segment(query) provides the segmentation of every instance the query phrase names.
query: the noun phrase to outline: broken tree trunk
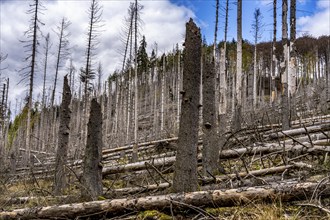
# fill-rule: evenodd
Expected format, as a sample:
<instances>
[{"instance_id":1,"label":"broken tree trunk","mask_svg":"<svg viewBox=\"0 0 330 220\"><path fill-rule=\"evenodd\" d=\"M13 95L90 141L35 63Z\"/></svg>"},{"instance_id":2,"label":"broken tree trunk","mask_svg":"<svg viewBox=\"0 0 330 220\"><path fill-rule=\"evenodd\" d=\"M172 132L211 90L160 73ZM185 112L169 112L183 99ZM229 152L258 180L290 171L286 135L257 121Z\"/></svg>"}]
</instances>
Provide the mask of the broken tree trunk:
<instances>
[{"instance_id":1,"label":"broken tree trunk","mask_svg":"<svg viewBox=\"0 0 330 220\"><path fill-rule=\"evenodd\" d=\"M198 135L199 123L200 93L195 91L200 91L201 71L201 42L202 44L200 30L193 21L192 18L186 25L185 52L184 60L183 77L182 105L181 116L178 139L177 160L176 160L173 184L174 191L179 192L196 191L198 186L197 179L197 155Z\"/></svg>"},{"instance_id":2,"label":"broken tree trunk","mask_svg":"<svg viewBox=\"0 0 330 220\"><path fill-rule=\"evenodd\" d=\"M95 199L102 194L102 163L101 165L102 157L102 116L101 107L94 97L91 102L90 118L88 123L87 144L86 144L84 160L83 165L83 174L82 179L83 187L81 192L83 197L90 199Z\"/></svg>"},{"instance_id":3,"label":"broken tree trunk","mask_svg":"<svg viewBox=\"0 0 330 220\"><path fill-rule=\"evenodd\" d=\"M311 196L316 190L322 194L322 196L330 195L330 183L307 182L301 183L294 182L289 183L281 182L283 183L256 187L248 187L224 190L200 191L188 193L182 193L143 197L97 201L52 206L37 208L30 208L14 210L10 212L0 212L0 219L14 219L59 218L76 218L80 216L113 216L132 211L137 211L157 209L161 210L172 207L177 207L181 204L203 207L208 206L217 207L232 206L255 202L271 202L278 199L284 202L291 201L305 200Z\"/></svg>"},{"instance_id":4,"label":"broken tree trunk","mask_svg":"<svg viewBox=\"0 0 330 220\"><path fill-rule=\"evenodd\" d=\"M67 157L69 137L70 125L71 111L69 107L71 100L71 91L68 82L67 76L65 76L64 79L63 89L62 102L60 110L60 125L58 135L58 144L56 158L55 163L55 167L54 190L54 195L61 195L67 184L65 170L65 166L67 161Z\"/></svg>"}]
</instances>

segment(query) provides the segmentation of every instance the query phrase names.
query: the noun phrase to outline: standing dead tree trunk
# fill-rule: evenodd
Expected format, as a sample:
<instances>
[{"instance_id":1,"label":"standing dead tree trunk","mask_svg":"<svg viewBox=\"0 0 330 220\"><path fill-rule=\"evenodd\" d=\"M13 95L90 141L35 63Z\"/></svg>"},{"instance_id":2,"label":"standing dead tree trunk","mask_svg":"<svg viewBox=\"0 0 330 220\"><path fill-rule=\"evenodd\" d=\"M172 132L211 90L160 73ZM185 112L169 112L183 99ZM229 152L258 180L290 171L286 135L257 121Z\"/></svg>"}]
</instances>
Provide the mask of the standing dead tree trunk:
<instances>
[{"instance_id":1,"label":"standing dead tree trunk","mask_svg":"<svg viewBox=\"0 0 330 220\"><path fill-rule=\"evenodd\" d=\"M57 32L56 33L59 39L59 41L57 53L57 57L55 71L55 75L53 88L51 98L51 104L52 108L54 106L55 96L57 84L58 75L59 69L61 66L62 61L65 60L68 54L68 50L69 42L67 38L68 38L70 34L65 32L71 24L66 18L62 18L62 20L60 26L57 27Z\"/></svg>"},{"instance_id":2,"label":"standing dead tree trunk","mask_svg":"<svg viewBox=\"0 0 330 220\"><path fill-rule=\"evenodd\" d=\"M205 58L203 63L204 63L203 67L204 69L202 82L203 80L203 172L205 176L209 175L214 176L216 173L218 165L219 151L217 142L216 127L216 119L215 96L215 75L214 60L211 62Z\"/></svg>"},{"instance_id":3,"label":"standing dead tree trunk","mask_svg":"<svg viewBox=\"0 0 330 220\"><path fill-rule=\"evenodd\" d=\"M224 134L226 131L228 117L227 119L227 82L226 71L227 73L226 65L227 41L228 19L229 4L229 0L226 0L226 5L225 12L226 10L225 21L224 40L224 44L222 49L221 47L220 58L220 74L219 81L220 79L219 94L219 119L218 117L219 123L219 145L220 149L222 148L224 143L225 143L225 136Z\"/></svg>"},{"instance_id":4,"label":"standing dead tree trunk","mask_svg":"<svg viewBox=\"0 0 330 220\"><path fill-rule=\"evenodd\" d=\"M288 130L290 127L290 112L288 86L288 63L287 65L288 57L288 43L287 22L288 0L282 0L282 33L283 55L283 59L281 65L282 88L282 130Z\"/></svg>"},{"instance_id":5,"label":"standing dead tree trunk","mask_svg":"<svg viewBox=\"0 0 330 220\"><path fill-rule=\"evenodd\" d=\"M276 86L275 84L276 68L277 63L276 54L276 39L277 27L276 29L277 23L277 0L273 0L273 33L272 52L272 74L271 87L272 91L271 96L271 103L274 107L275 97Z\"/></svg>"},{"instance_id":6,"label":"standing dead tree trunk","mask_svg":"<svg viewBox=\"0 0 330 220\"><path fill-rule=\"evenodd\" d=\"M296 0L290 0L290 54L288 66L288 99L290 103L291 107L290 108L290 113L291 117L290 118L295 115L294 108L295 110L295 102L296 82L296 74L297 70L296 59L296 49L295 45L296 37Z\"/></svg>"},{"instance_id":7,"label":"standing dead tree trunk","mask_svg":"<svg viewBox=\"0 0 330 220\"><path fill-rule=\"evenodd\" d=\"M177 160L176 160L173 184L174 190L178 192L185 192L197 190L197 155L198 133L199 124L198 117L199 119L200 96L201 64L200 62L201 58L201 42L202 44L200 30L193 21L192 18L186 25L185 52L183 74L183 82L182 101L182 108L178 140Z\"/></svg>"},{"instance_id":8,"label":"standing dead tree trunk","mask_svg":"<svg viewBox=\"0 0 330 220\"><path fill-rule=\"evenodd\" d=\"M23 79L20 81L28 80L29 89L27 99L27 105L28 109L27 116L26 133L25 146L27 153L24 160L30 159L31 141L31 116L33 105L32 101L33 99L33 93L34 81L36 65L36 54L37 56L39 42L38 39L40 28L41 23L38 16L40 12L43 8L41 2L38 0L34 0L33 4L30 5L30 9L27 12L27 14L32 14L32 17L30 21L30 25L28 31L25 32L25 35L31 40L21 41L27 45L23 46L27 48L29 53L25 59L30 63L25 67L21 70Z\"/></svg>"},{"instance_id":9,"label":"standing dead tree trunk","mask_svg":"<svg viewBox=\"0 0 330 220\"><path fill-rule=\"evenodd\" d=\"M86 144L84 160L83 165L83 169L82 184L83 182L82 197L87 198L95 199L102 194L102 166L101 162L102 158L102 149L103 145L102 138L102 117L101 106L97 101L95 97L91 102L89 122L88 123L87 144Z\"/></svg>"},{"instance_id":10,"label":"standing dead tree trunk","mask_svg":"<svg viewBox=\"0 0 330 220\"><path fill-rule=\"evenodd\" d=\"M242 0L237 0L237 60L236 83L235 100L234 121L233 120L234 126L234 130L240 130L241 126L242 102Z\"/></svg>"},{"instance_id":11,"label":"standing dead tree trunk","mask_svg":"<svg viewBox=\"0 0 330 220\"><path fill-rule=\"evenodd\" d=\"M67 159L69 136L70 127L71 111L69 107L70 106L71 98L72 97L70 88L68 82L67 76L64 77L63 89L62 102L60 110L60 124L58 136L58 142L56 158L55 163L55 167L54 190L54 195L61 195L66 186L65 170L65 166Z\"/></svg>"}]
</instances>

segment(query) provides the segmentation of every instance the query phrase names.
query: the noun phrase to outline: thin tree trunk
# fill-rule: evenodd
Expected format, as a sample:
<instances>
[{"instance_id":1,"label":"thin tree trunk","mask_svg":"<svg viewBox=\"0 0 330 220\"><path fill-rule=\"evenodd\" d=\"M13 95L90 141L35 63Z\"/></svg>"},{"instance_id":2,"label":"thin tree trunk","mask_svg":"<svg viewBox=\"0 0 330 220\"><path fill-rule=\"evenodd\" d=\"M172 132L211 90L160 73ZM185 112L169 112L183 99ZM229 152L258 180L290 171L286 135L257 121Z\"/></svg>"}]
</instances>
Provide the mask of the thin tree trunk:
<instances>
[{"instance_id":1,"label":"thin tree trunk","mask_svg":"<svg viewBox=\"0 0 330 220\"><path fill-rule=\"evenodd\" d=\"M237 62L236 81L235 100L234 121L234 130L240 130L241 126L241 121L242 99L242 0L237 0L237 16L238 14L237 21Z\"/></svg>"},{"instance_id":2,"label":"thin tree trunk","mask_svg":"<svg viewBox=\"0 0 330 220\"><path fill-rule=\"evenodd\" d=\"M282 33L283 55L283 59L281 65L282 87L282 130L288 130L290 127L290 108L288 88L288 54L289 50L288 45L287 22L288 0L282 0Z\"/></svg>"}]
</instances>

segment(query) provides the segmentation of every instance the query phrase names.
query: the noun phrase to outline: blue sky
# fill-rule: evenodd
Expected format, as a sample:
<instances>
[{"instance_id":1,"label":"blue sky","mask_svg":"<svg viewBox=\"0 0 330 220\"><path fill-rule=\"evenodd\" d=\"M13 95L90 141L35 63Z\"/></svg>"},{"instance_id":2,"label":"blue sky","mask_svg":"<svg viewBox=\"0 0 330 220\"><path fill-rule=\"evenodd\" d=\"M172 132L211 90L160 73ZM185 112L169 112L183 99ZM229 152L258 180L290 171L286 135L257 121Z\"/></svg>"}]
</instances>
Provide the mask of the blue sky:
<instances>
[{"instance_id":1,"label":"blue sky","mask_svg":"<svg viewBox=\"0 0 330 220\"><path fill-rule=\"evenodd\" d=\"M300 36L303 34L309 34L318 36L324 34L330 35L330 19L329 15L330 7L330 0L297 0L297 35ZM256 8L260 8L263 17L262 21L264 25L264 29L262 35L262 41L267 41L272 38L273 20L273 0L243 0L243 10L242 14L243 18L243 38L253 42L253 36L251 33L251 27L253 19L253 14ZM215 19L215 0L172 0L172 2L179 5L183 5L191 9L196 14L196 19L200 26L209 43L213 42ZM237 15L236 0L229 0L229 20L228 41L236 37L236 21ZM226 0L220 0L219 30L218 39L221 40L224 38L224 19L225 11L224 11ZM281 8L282 0L277 0L277 6L278 38L281 38ZM314 24L317 27L309 28L313 25L307 22L316 21Z\"/></svg>"}]
</instances>

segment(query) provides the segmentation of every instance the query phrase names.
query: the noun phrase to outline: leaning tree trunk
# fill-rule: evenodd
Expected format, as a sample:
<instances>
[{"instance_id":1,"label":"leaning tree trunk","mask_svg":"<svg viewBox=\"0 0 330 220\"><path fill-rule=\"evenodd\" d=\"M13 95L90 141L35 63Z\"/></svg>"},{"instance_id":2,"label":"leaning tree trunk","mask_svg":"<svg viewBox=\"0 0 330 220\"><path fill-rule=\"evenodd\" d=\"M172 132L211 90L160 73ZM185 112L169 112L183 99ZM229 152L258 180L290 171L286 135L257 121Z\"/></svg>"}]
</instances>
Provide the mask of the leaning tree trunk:
<instances>
[{"instance_id":1,"label":"leaning tree trunk","mask_svg":"<svg viewBox=\"0 0 330 220\"><path fill-rule=\"evenodd\" d=\"M68 146L69 138L70 125L71 111L69 107L71 100L71 91L68 82L67 76L64 77L63 91L62 102L60 110L60 125L58 135L58 144L56 156L55 167L54 191L54 195L61 195L63 191L66 186L65 170L65 166L67 159Z\"/></svg>"},{"instance_id":2,"label":"leaning tree trunk","mask_svg":"<svg viewBox=\"0 0 330 220\"><path fill-rule=\"evenodd\" d=\"M83 171L82 182L83 184L82 195L84 198L95 199L102 194L102 166L101 162L102 158L102 117L101 106L94 97L91 102L89 122L88 123L87 144L86 144L84 160L83 165Z\"/></svg>"},{"instance_id":3,"label":"leaning tree trunk","mask_svg":"<svg viewBox=\"0 0 330 220\"><path fill-rule=\"evenodd\" d=\"M179 132L178 139L178 146L173 185L174 190L178 192L185 192L197 190L197 150L198 138L199 120L198 122L200 103L200 93L201 67L200 63L201 57L201 38L200 29L195 24L191 18L190 20L186 25L185 54L184 63L182 101L182 109Z\"/></svg>"}]
</instances>

